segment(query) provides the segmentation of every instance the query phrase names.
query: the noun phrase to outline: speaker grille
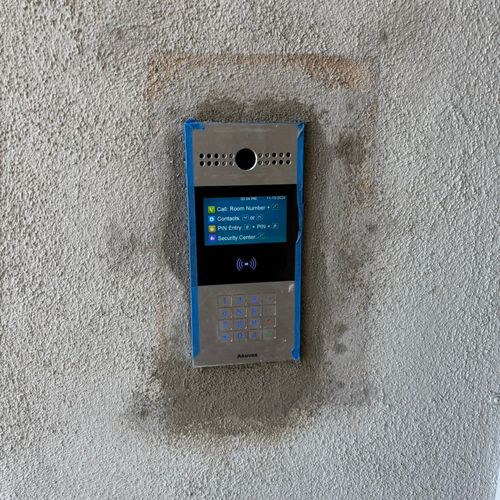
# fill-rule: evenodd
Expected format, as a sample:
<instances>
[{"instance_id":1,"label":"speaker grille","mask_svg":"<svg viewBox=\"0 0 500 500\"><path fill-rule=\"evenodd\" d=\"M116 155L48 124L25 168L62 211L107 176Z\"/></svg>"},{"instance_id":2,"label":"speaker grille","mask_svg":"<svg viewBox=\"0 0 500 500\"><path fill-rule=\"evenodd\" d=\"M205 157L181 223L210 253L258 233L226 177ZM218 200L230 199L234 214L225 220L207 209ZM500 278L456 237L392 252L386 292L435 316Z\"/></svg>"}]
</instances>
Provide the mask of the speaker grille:
<instances>
[{"instance_id":1,"label":"speaker grille","mask_svg":"<svg viewBox=\"0 0 500 500\"><path fill-rule=\"evenodd\" d=\"M199 153L199 166L204 167L231 167L235 165L234 158L234 153L210 152ZM292 156L291 152L279 152L274 151L270 152L257 152L257 166L274 166L291 165L292 161Z\"/></svg>"}]
</instances>

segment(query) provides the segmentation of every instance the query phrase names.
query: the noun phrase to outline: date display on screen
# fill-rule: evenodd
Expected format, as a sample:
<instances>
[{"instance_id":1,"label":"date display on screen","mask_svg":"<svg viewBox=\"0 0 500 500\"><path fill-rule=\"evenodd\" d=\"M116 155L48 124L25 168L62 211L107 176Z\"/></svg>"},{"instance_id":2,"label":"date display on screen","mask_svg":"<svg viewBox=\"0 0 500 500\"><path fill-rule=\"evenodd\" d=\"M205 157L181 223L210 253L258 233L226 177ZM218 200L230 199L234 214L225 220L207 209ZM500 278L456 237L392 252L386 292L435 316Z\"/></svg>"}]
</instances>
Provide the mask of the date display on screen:
<instances>
[{"instance_id":1,"label":"date display on screen","mask_svg":"<svg viewBox=\"0 0 500 500\"><path fill-rule=\"evenodd\" d=\"M286 242L287 204L286 196L256 196L252 197L229 197L203 198L204 230L204 240L206 246L270 243L281 243Z\"/></svg>"}]
</instances>

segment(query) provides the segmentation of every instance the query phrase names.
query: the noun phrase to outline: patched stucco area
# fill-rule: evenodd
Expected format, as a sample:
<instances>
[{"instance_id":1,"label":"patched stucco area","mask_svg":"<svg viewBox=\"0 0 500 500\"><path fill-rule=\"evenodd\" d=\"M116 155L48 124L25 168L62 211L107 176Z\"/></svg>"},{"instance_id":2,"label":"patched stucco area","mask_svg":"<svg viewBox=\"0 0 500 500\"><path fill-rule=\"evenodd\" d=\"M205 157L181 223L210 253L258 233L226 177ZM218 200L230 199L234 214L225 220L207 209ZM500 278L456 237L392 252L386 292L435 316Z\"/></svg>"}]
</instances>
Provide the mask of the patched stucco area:
<instances>
[{"instance_id":1,"label":"patched stucco area","mask_svg":"<svg viewBox=\"0 0 500 500\"><path fill-rule=\"evenodd\" d=\"M499 207L498 46L498 6L494 0L458 0L451 5L428 1L205 2L8 0L0 6L2 111L0 147L0 498L94 498L493 499L500 456L500 360L498 302ZM192 370L189 351L187 246L182 124L187 117L221 121L301 120L305 122L305 229L303 241L302 362Z\"/></svg>"}]
</instances>

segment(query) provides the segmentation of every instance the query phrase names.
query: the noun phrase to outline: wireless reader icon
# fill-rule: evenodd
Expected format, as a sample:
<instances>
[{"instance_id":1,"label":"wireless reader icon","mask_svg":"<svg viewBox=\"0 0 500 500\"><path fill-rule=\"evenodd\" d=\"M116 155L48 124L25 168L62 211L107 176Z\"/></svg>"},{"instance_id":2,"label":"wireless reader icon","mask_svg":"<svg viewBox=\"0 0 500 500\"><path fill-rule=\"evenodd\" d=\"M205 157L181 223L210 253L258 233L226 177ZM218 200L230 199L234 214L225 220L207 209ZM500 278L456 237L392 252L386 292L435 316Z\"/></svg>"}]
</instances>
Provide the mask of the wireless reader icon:
<instances>
[{"instance_id":1,"label":"wireless reader icon","mask_svg":"<svg viewBox=\"0 0 500 500\"><path fill-rule=\"evenodd\" d=\"M236 263L236 267L238 271L242 271L244 269L248 269L255 270L257 266L257 262L255 258L253 257L249 260L244 260L240 258L237 259Z\"/></svg>"}]
</instances>

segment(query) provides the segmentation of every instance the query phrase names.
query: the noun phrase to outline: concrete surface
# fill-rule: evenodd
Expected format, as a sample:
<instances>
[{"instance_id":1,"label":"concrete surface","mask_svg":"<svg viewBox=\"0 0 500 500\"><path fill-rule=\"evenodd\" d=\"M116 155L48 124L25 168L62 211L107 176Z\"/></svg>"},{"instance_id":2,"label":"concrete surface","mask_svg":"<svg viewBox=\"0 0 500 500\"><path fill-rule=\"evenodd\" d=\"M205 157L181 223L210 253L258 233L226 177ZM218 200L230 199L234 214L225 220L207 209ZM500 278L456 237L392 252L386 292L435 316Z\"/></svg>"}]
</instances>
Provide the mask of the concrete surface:
<instances>
[{"instance_id":1,"label":"concrete surface","mask_svg":"<svg viewBox=\"0 0 500 500\"><path fill-rule=\"evenodd\" d=\"M500 406L493 395L500 392L498 320L498 41L498 2L491 0L424 1L348 0L298 2L216 0L209 2L8 0L1 3L1 169L0 498L140 498L493 499L499 458ZM187 267L181 122L188 117L221 120L303 119L308 122L306 141L306 229L304 242L303 363L192 371L189 365Z\"/></svg>"}]
</instances>

